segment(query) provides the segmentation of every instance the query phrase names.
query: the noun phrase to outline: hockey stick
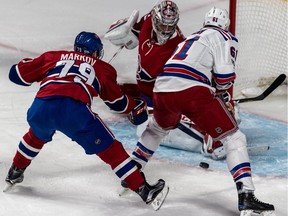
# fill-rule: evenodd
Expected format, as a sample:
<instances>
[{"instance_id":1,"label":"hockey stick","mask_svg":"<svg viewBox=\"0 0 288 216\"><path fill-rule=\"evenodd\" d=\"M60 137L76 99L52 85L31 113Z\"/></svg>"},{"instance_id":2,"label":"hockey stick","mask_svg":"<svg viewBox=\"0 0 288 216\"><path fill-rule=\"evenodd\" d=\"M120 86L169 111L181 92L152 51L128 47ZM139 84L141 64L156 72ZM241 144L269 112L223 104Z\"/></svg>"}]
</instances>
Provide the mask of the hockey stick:
<instances>
[{"instance_id":1,"label":"hockey stick","mask_svg":"<svg viewBox=\"0 0 288 216\"><path fill-rule=\"evenodd\" d=\"M272 83L264 92L259 95L255 97L249 98L237 99L233 99L233 101L237 103L250 102L255 101L259 101L264 99L269 95L279 86L283 83L286 78L286 75L284 74L280 74Z\"/></svg>"},{"instance_id":2,"label":"hockey stick","mask_svg":"<svg viewBox=\"0 0 288 216\"><path fill-rule=\"evenodd\" d=\"M284 74L280 74L265 91L259 95L255 97L249 98L237 99L233 99L234 102L239 103L250 102L255 101L259 101L264 99L269 95L278 87L283 83L286 78L286 75ZM177 126L178 129L197 140L203 143L203 138L198 135L185 126L183 123L179 122Z\"/></svg>"},{"instance_id":3,"label":"hockey stick","mask_svg":"<svg viewBox=\"0 0 288 216\"><path fill-rule=\"evenodd\" d=\"M109 63L111 63L118 55L124 47L124 45L122 45L122 47L121 45L117 51L116 51L112 57L108 62Z\"/></svg>"},{"instance_id":4,"label":"hockey stick","mask_svg":"<svg viewBox=\"0 0 288 216\"><path fill-rule=\"evenodd\" d=\"M180 122L179 122L176 127L183 132L197 140L201 142L202 144L203 142L203 137L200 136L194 132L184 125L184 123Z\"/></svg>"},{"instance_id":5,"label":"hockey stick","mask_svg":"<svg viewBox=\"0 0 288 216\"><path fill-rule=\"evenodd\" d=\"M267 152L270 148L270 146L268 145L262 144L264 145L248 146L247 145L247 150L249 155L258 155ZM199 141L202 143L203 143L203 138L191 130L186 126L185 127L185 123L179 122L177 126L177 128L181 130L181 131L185 133L189 136L190 136Z\"/></svg>"},{"instance_id":6,"label":"hockey stick","mask_svg":"<svg viewBox=\"0 0 288 216\"><path fill-rule=\"evenodd\" d=\"M239 103L257 101L259 101L264 99L269 95L279 86L283 83L286 78L286 74L282 74L278 76L273 82L263 93L258 96L250 98L236 99L235 100L233 99L234 102ZM177 124L177 128L188 135L201 142L202 144L203 142L203 137L200 136L191 130L187 127L186 127L184 123L180 122Z\"/></svg>"}]
</instances>

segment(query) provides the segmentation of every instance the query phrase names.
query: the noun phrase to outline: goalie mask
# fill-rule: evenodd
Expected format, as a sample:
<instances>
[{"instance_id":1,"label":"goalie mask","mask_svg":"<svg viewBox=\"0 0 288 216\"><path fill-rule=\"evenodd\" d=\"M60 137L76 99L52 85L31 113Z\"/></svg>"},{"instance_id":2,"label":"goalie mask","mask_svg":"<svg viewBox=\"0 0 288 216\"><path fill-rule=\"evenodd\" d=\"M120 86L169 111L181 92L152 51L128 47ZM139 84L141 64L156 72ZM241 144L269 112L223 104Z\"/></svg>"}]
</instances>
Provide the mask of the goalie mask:
<instances>
[{"instance_id":1,"label":"goalie mask","mask_svg":"<svg viewBox=\"0 0 288 216\"><path fill-rule=\"evenodd\" d=\"M177 24L179 20L179 11L177 6L174 2L170 1L162 1L162 2L154 7L152 11L152 22L153 30L155 31L157 38L159 44L165 44L170 37L174 34Z\"/></svg>"},{"instance_id":2,"label":"goalie mask","mask_svg":"<svg viewBox=\"0 0 288 216\"><path fill-rule=\"evenodd\" d=\"M219 27L224 30L228 30L230 23L229 15L226 9L224 9L213 7L206 13L204 21L204 26L214 26Z\"/></svg>"},{"instance_id":3,"label":"goalie mask","mask_svg":"<svg viewBox=\"0 0 288 216\"><path fill-rule=\"evenodd\" d=\"M97 34L90 32L85 32L83 31L76 36L74 44L74 50L82 53L87 54L91 56L96 52L96 57L100 59L102 59L102 58L104 54L103 45L100 39Z\"/></svg>"}]
</instances>

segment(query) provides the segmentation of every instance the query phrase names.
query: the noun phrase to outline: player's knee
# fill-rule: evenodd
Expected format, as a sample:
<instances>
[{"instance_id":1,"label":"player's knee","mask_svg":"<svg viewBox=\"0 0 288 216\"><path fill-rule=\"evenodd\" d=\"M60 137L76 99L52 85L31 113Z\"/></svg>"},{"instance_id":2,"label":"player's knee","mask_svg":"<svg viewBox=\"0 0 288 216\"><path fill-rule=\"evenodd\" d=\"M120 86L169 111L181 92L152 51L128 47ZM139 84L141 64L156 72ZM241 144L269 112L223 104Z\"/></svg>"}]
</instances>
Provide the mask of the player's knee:
<instances>
[{"instance_id":1,"label":"player's knee","mask_svg":"<svg viewBox=\"0 0 288 216\"><path fill-rule=\"evenodd\" d=\"M148 123L148 127L147 128L152 132L156 134L161 137L163 137L169 134L169 130L166 130L161 127L156 121L153 117L152 117L151 121Z\"/></svg>"},{"instance_id":2,"label":"player's knee","mask_svg":"<svg viewBox=\"0 0 288 216\"><path fill-rule=\"evenodd\" d=\"M23 136L23 140L30 146L34 148L41 149L45 143L45 142L40 139L37 137L35 135L31 128L30 128L28 132Z\"/></svg>"}]
</instances>

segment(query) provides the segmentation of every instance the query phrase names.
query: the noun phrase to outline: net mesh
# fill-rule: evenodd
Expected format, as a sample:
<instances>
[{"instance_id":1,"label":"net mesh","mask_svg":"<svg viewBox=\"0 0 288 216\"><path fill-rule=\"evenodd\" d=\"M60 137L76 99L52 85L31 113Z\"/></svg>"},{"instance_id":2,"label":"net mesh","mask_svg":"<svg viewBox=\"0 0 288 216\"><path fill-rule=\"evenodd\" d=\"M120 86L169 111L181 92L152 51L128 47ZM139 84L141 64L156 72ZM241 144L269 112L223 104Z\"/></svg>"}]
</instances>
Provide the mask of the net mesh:
<instances>
[{"instance_id":1,"label":"net mesh","mask_svg":"<svg viewBox=\"0 0 288 216\"><path fill-rule=\"evenodd\" d=\"M287 63L288 59L287 46L288 48L287 35L288 30L287 21L288 17L287 10L287 0L237 0L236 15L236 36L239 40L239 50L236 65L236 72L237 76L234 88L235 95L239 94L246 89L250 89L255 87L268 86L279 74L283 73L287 75L288 69ZM287 86L287 79L286 81L286 88Z\"/></svg>"}]
</instances>

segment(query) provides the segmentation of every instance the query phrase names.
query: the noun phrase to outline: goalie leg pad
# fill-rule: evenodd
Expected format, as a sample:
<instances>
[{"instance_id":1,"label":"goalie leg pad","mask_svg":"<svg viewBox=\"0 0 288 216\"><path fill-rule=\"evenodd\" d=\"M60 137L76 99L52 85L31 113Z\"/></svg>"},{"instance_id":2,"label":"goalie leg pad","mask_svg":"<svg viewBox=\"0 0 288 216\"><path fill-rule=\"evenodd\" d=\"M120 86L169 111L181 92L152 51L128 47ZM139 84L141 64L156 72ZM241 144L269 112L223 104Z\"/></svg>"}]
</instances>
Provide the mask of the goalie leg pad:
<instances>
[{"instance_id":1,"label":"goalie leg pad","mask_svg":"<svg viewBox=\"0 0 288 216\"><path fill-rule=\"evenodd\" d=\"M213 139L209 134L205 134L203 141L202 147L200 152L206 156L212 157L215 160L220 160L225 158L226 156L225 148L221 142L222 141L213 141Z\"/></svg>"}]
</instances>

